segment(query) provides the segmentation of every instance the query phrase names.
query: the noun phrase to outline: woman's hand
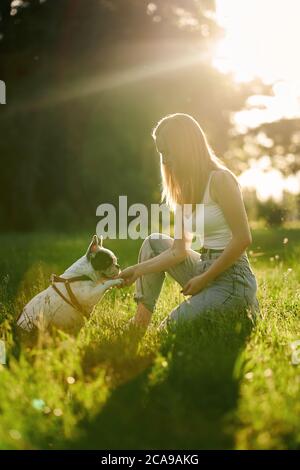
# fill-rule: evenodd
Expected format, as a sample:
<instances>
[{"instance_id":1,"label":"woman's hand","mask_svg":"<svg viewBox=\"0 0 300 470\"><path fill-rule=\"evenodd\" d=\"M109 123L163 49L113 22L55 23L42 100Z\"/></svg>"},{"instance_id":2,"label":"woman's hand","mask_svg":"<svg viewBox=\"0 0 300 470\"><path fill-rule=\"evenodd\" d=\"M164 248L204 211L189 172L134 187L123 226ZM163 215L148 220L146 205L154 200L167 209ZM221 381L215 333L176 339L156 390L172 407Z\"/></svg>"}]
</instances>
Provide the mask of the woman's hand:
<instances>
[{"instance_id":1,"label":"woman's hand","mask_svg":"<svg viewBox=\"0 0 300 470\"><path fill-rule=\"evenodd\" d=\"M128 286L134 283L139 276L140 276L138 268L139 267L135 265L124 269L119 275L119 279L120 278L124 280L124 284L123 282L122 286Z\"/></svg>"},{"instance_id":2,"label":"woman's hand","mask_svg":"<svg viewBox=\"0 0 300 470\"><path fill-rule=\"evenodd\" d=\"M181 292L185 295L192 295L192 296L198 293L205 288L208 283L208 281L205 275L201 273L201 275L196 276L189 280L183 288Z\"/></svg>"}]
</instances>

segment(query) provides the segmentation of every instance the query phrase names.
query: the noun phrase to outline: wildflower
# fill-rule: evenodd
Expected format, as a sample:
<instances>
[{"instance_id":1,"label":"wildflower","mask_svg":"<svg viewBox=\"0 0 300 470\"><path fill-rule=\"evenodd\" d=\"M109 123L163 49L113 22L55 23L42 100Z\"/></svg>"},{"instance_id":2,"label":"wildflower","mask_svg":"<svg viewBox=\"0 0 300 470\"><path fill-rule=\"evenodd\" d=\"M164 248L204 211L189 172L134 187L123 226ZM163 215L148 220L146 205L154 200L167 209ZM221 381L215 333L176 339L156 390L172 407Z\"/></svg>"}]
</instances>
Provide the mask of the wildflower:
<instances>
[{"instance_id":1,"label":"wildflower","mask_svg":"<svg viewBox=\"0 0 300 470\"><path fill-rule=\"evenodd\" d=\"M245 374L245 378L250 381L251 380L252 380L254 375L253 372L249 372Z\"/></svg>"},{"instance_id":2,"label":"wildflower","mask_svg":"<svg viewBox=\"0 0 300 470\"><path fill-rule=\"evenodd\" d=\"M15 440L20 440L22 436L21 435L19 431L14 429L11 429L9 432L10 437Z\"/></svg>"},{"instance_id":3,"label":"wildflower","mask_svg":"<svg viewBox=\"0 0 300 470\"><path fill-rule=\"evenodd\" d=\"M264 376L267 378L271 377L273 374L273 373L272 369L269 368L264 371Z\"/></svg>"},{"instance_id":4,"label":"wildflower","mask_svg":"<svg viewBox=\"0 0 300 470\"><path fill-rule=\"evenodd\" d=\"M69 384L71 385L75 383L75 378L71 376L68 376L66 380L68 384Z\"/></svg>"},{"instance_id":5,"label":"wildflower","mask_svg":"<svg viewBox=\"0 0 300 470\"><path fill-rule=\"evenodd\" d=\"M62 416L63 413L61 409L60 408L56 408L53 410L53 414L58 417Z\"/></svg>"},{"instance_id":6,"label":"wildflower","mask_svg":"<svg viewBox=\"0 0 300 470\"><path fill-rule=\"evenodd\" d=\"M36 398L34 399L33 399L31 403L32 407L39 411L43 410L45 406L45 404L44 400Z\"/></svg>"}]
</instances>

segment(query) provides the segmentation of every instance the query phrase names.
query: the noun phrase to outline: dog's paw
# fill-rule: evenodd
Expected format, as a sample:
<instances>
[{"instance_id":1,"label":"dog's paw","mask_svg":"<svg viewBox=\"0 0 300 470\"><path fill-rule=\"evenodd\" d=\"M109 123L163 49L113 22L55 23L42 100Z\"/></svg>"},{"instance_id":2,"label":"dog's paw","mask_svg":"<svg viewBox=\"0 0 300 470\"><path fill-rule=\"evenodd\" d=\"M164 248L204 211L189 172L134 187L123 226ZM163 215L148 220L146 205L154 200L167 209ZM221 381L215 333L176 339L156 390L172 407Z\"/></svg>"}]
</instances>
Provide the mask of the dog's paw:
<instances>
[{"instance_id":1,"label":"dog's paw","mask_svg":"<svg viewBox=\"0 0 300 470\"><path fill-rule=\"evenodd\" d=\"M121 278L117 278L119 279L115 279L111 281L110 285L113 287L119 287L123 285L124 284L124 280Z\"/></svg>"}]
</instances>

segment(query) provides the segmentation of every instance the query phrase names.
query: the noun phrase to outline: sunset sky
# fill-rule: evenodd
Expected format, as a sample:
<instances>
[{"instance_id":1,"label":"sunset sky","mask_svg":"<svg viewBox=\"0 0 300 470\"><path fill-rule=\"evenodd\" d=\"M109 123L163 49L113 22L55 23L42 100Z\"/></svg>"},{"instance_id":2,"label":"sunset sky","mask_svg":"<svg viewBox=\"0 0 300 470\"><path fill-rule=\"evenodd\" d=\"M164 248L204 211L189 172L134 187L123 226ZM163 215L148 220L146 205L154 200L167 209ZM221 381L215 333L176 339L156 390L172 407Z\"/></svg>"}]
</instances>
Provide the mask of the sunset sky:
<instances>
[{"instance_id":1,"label":"sunset sky","mask_svg":"<svg viewBox=\"0 0 300 470\"><path fill-rule=\"evenodd\" d=\"M215 54L214 63L217 68L225 72L231 71L237 81L247 81L257 77L261 78L264 82L274 84L274 97L254 98L249 104L253 107L253 111L237 115L237 122L242 127L255 126L261 122L269 122L284 117L290 118L300 116L300 64L298 58L298 46L300 42L300 30L299 26L300 12L300 0L217 0L217 20L225 28L225 37L220 43ZM264 105L266 110L259 110L259 105Z\"/></svg>"},{"instance_id":2,"label":"sunset sky","mask_svg":"<svg viewBox=\"0 0 300 470\"><path fill-rule=\"evenodd\" d=\"M300 30L299 26L300 12L300 0L216 0L217 12L217 19L225 31L225 37L218 45L213 62L218 69L224 72L232 72L237 82L245 82L258 77L266 83L273 85L273 96L262 96L258 95L250 97L247 103L247 108L235 114L234 122L238 130L246 133L249 128L257 126L264 122L271 122L284 118L291 118L300 117L300 63L298 59L298 46L300 42ZM278 201L282 198L283 191L287 190L295 194L300 193L300 174L292 175L284 179L281 172L271 167L271 160L264 157L262 161L253 162L253 166L240 177L243 186L255 187L258 196L262 201L271 196Z\"/></svg>"}]
</instances>

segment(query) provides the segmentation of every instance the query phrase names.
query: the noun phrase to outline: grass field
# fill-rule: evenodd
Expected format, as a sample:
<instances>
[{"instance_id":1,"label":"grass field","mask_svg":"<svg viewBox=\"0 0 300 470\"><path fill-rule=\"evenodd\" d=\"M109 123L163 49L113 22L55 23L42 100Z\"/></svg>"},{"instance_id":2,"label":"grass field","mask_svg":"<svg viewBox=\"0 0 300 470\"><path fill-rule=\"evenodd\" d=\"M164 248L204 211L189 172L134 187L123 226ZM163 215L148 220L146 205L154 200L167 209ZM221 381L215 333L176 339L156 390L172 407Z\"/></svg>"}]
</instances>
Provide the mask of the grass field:
<instances>
[{"instance_id":1,"label":"grass field","mask_svg":"<svg viewBox=\"0 0 300 470\"><path fill-rule=\"evenodd\" d=\"M13 342L12 320L28 300L47 285L51 272L59 274L86 250L90 235L36 234L7 234L0 237L0 270L1 274L0 301L0 337L6 344L7 364L0 367L0 449L55 449L62 448L85 449L89 448L106 449L197 449L219 448L226 449L300 449L300 365L293 365L291 343L300 339L300 266L300 228L295 227L273 230L262 228L253 230L253 243L248 253L258 281L261 316L255 325L233 312L230 316L198 320L167 335L156 330L161 319L182 299L177 284L167 279L153 322L146 335L139 341L127 333L126 326L134 311L131 288L110 290L76 339L59 332L51 337L41 337L33 350ZM136 261L140 241L113 241L107 244L119 255L121 267Z\"/></svg>"}]
</instances>

